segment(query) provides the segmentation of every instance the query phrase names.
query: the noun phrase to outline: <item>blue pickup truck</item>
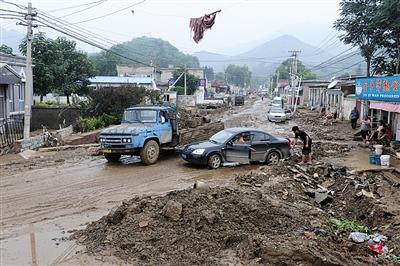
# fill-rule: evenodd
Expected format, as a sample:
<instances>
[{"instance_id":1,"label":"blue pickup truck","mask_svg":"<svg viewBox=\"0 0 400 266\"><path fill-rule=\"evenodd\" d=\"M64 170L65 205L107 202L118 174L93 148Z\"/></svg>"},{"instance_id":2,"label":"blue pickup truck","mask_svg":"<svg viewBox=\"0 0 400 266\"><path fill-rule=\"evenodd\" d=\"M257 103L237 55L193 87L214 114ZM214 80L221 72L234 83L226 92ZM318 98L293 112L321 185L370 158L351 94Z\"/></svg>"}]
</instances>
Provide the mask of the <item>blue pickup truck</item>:
<instances>
[{"instance_id":1,"label":"blue pickup truck","mask_svg":"<svg viewBox=\"0 0 400 266\"><path fill-rule=\"evenodd\" d=\"M101 146L101 150L107 160L111 162L115 162L119 160L122 155L140 155L142 162L148 165L156 163L161 148L172 148L178 144L178 133L176 119L176 108L169 106L139 106L125 109L121 124L104 129L101 133L99 138Z\"/></svg>"},{"instance_id":2,"label":"blue pickup truck","mask_svg":"<svg viewBox=\"0 0 400 266\"><path fill-rule=\"evenodd\" d=\"M194 128L179 128L179 115L176 106L164 105L159 106L137 106L125 109L121 124L104 129L100 134L99 138L101 147L101 151L109 162L117 162L122 155L134 155L139 156L144 164L149 165L156 163L160 154L160 150L174 150L181 145L184 145L194 141L206 139L224 128L222 123L218 122L199 125Z\"/></svg>"}]
</instances>

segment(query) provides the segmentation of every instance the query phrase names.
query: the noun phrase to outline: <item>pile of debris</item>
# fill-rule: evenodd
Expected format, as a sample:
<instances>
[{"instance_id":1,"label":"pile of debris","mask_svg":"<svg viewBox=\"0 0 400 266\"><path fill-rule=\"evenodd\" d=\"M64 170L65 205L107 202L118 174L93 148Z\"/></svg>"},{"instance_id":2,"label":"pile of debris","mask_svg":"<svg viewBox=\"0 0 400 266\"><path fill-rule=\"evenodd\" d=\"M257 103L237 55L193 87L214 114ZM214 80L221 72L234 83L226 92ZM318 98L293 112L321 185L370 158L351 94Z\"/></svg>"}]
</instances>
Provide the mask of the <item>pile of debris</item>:
<instances>
[{"instance_id":1,"label":"pile of debris","mask_svg":"<svg viewBox=\"0 0 400 266\"><path fill-rule=\"evenodd\" d=\"M195 128L207 123L211 122L210 116L208 114L206 110L195 108L180 108L178 111L178 124L179 128Z\"/></svg>"},{"instance_id":2,"label":"pile of debris","mask_svg":"<svg viewBox=\"0 0 400 266\"><path fill-rule=\"evenodd\" d=\"M191 189L172 192L163 197L137 197L126 202L115 211L88 226L85 230L76 232L74 236L80 242L86 245L87 251L94 254L100 254L105 251L111 251L116 256L130 263L158 265L170 265L178 262L183 265L217 265L237 261L247 264L251 262L272 261L278 262L282 260L275 247L268 244L272 239L297 230L308 223L299 213L277 206L261 193L248 190L241 190L224 187L218 187L203 191ZM303 259L322 262L322 258L307 256Z\"/></svg>"},{"instance_id":3,"label":"pile of debris","mask_svg":"<svg viewBox=\"0 0 400 266\"><path fill-rule=\"evenodd\" d=\"M299 166L287 162L279 166L263 166L244 175L235 175L234 182L223 187L192 188L180 191L174 191L164 196L149 197L136 197L123 203L119 208L74 234L75 238L86 246L86 251L90 254L111 254L131 264L166 264L203 265L239 264L332 265L366 265L372 263L390 265L400 258L400 207L398 203L400 199L400 174L396 171L380 173L369 172L361 173L329 164L319 164L311 166ZM353 237L371 238L367 246L348 238L350 233ZM376 242L378 233L385 236Z\"/></svg>"}]
</instances>

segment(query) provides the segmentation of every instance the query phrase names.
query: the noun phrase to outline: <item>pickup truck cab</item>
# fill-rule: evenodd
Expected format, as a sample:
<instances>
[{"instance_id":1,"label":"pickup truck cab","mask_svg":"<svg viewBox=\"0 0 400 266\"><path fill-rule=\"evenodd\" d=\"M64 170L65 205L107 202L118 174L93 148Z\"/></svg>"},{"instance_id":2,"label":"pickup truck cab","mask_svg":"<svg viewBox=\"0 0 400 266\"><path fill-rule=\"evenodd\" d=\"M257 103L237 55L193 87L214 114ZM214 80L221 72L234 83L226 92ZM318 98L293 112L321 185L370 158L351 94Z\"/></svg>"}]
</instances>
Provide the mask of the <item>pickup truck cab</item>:
<instances>
[{"instance_id":1,"label":"pickup truck cab","mask_svg":"<svg viewBox=\"0 0 400 266\"><path fill-rule=\"evenodd\" d=\"M156 163L160 153L161 148L172 147L177 144L176 109L170 106L138 106L125 109L121 124L104 129L100 134L99 138L102 152L107 160L111 162L115 162L119 160L122 155L140 155L142 162L148 165Z\"/></svg>"}]
</instances>

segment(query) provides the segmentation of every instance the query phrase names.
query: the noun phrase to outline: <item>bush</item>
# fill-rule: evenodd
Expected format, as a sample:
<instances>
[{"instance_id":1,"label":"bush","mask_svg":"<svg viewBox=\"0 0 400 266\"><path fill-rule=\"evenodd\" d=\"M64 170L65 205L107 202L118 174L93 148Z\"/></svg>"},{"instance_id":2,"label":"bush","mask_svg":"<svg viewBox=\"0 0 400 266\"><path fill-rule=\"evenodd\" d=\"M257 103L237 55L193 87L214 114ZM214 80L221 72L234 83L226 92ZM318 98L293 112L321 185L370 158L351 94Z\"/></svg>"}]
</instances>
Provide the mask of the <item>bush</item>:
<instances>
[{"instance_id":1,"label":"bush","mask_svg":"<svg viewBox=\"0 0 400 266\"><path fill-rule=\"evenodd\" d=\"M106 114L102 114L101 116L95 117L91 117L81 118L82 126L83 128L79 130L85 131L85 132L110 126L110 125L119 123L119 121L120 121L118 117Z\"/></svg>"},{"instance_id":2,"label":"bush","mask_svg":"<svg viewBox=\"0 0 400 266\"><path fill-rule=\"evenodd\" d=\"M104 114L121 117L123 110L128 107L134 105L139 104L144 101L146 96L146 92L145 88L141 87L126 86L124 87L105 87L90 91L88 96L91 98L90 103L86 110L84 110L84 116L100 116Z\"/></svg>"}]
</instances>

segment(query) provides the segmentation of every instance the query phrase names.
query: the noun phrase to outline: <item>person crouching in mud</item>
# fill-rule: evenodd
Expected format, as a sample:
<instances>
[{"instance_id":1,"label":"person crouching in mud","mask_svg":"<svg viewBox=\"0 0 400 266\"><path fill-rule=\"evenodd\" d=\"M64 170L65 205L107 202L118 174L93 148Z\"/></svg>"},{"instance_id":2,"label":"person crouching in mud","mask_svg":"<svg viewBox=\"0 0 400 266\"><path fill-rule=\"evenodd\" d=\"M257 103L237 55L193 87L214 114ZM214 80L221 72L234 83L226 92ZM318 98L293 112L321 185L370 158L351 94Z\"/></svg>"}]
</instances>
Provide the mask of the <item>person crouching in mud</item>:
<instances>
[{"instance_id":1,"label":"person crouching in mud","mask_svg":"<svg viewBox=\"0 0 400 266\"><path fill-rule=\"evenodd\" d=\"M304 164L307 156L308 158L308 164L312 164L312 158L311 149L312 141L308 134L303 131L302 131L296 126L295 125L292 129L292 130L295 134L295 138L294 143L295 146L298 138L300 138L301 139L303 143L302 156L302 160L300 163L300 164Z\"/></svg>"}]
</instances>

